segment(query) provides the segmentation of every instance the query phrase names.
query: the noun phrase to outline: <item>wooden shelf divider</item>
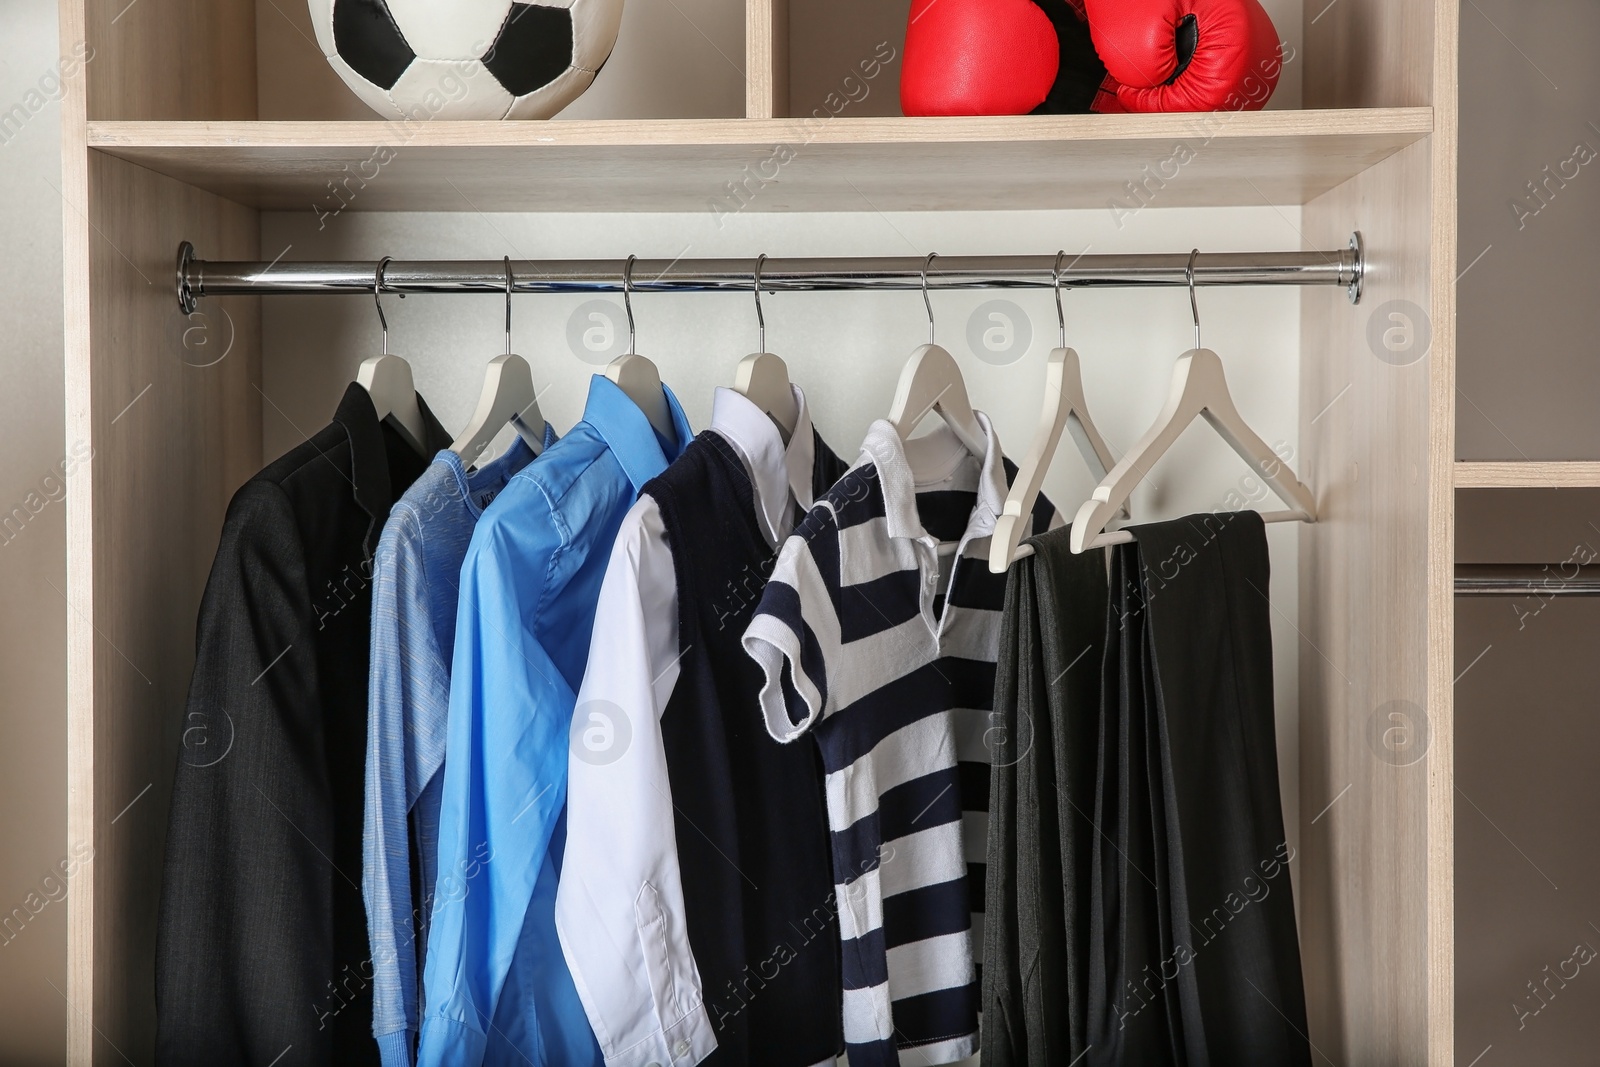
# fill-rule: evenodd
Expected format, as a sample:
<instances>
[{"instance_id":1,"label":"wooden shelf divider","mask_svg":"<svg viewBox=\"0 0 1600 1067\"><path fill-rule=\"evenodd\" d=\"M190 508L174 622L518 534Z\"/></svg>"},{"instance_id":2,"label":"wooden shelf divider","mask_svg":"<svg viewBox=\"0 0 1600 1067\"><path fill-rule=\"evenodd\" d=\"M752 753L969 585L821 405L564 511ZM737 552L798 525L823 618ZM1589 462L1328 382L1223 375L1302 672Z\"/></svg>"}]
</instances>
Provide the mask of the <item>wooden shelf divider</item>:
<instances>
[{"instance_id":1,"label":"wooden shelf divider","mask_svg":"<svg viewBox=\"0 0 1600 1067\"><path fill-rule=\"evenodd\" d=\"M746 117L750 119L768 119L788 114L789 60L788 29L789 25L788 0L746 0Z\"/></svg>"}]
</instances>

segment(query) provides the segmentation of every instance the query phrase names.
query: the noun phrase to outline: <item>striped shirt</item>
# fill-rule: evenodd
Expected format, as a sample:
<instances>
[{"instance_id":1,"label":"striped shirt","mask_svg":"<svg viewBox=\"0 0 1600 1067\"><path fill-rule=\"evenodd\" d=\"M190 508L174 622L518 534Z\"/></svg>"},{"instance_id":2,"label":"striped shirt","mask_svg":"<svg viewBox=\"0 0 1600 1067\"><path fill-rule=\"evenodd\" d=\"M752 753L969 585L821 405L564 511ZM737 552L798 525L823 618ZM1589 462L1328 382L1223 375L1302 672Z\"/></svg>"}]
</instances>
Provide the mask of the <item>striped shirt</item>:
<instances>
[{"instance_id":1,"label":"striped shirt","mask_svg":"<svg viewBox=\"0 0 1600 1067\"><path fill-rule=\"evenodd\" d=\"M986 841L992 701L1005 576L988 573L988 543L1007 489L1007 467L987 416L977 414L988 444L980 462L945 428L904 443L886 421L873 423L855 467L819 501L785 544L743 643L766 674L760 701L767 728L781 742L813 732L824 763L842 951L844 1035L852 1067L953 1062L976 1053ZM1042 497L1033 523L1039 530L1060 522ZM955 556L940 560L939 544L957 544Z\"/></svg>"}]
</instances>

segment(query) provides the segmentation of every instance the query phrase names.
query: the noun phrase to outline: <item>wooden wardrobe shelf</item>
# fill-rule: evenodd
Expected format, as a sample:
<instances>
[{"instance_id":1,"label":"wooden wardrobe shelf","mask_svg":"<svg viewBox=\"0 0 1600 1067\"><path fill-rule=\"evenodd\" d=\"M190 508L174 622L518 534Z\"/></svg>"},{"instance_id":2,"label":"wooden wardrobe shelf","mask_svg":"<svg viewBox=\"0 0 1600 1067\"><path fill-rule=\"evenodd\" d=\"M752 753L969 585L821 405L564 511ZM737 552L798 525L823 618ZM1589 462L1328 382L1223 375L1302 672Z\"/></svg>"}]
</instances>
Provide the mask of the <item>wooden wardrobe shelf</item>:
<instances>
[{"instance_id":1,"label":"wooden wardrobe shelf","mask_svg":"<svg viewBox=\"0 0 1600 1067\"><path fill-rule=\"evenodd\" d=\"M1600 461L1458 461L1455 465L1454 485L1458 489L1513 488L1547 489L1556 488L1600 488Z\"/></svg>"},{"instance_id":2,"label":"wooden wardrobe shelf","mask_svg":"<svg viewBox=\"0 0 1600 1067\"><path fill-rule=\"evenodd\" d=\"M964 118L709 119L701 120L386 123L382 122L88 122L87 145L250 207L275 210L339 207L331 182L351 210L612 211L825 211L1009 209L1212 206L1304 204L1432 132L1431 107L1256 112L1252 113Z\"/></svg>"}]
</instances>

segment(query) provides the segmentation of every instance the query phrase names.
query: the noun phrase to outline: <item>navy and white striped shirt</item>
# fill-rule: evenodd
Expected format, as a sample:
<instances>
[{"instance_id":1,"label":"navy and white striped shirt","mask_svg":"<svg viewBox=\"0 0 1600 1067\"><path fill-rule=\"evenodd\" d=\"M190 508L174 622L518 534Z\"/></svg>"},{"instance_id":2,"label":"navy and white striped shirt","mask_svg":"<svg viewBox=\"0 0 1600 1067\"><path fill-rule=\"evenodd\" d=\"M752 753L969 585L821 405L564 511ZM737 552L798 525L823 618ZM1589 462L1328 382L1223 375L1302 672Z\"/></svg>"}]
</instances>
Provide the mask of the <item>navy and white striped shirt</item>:
<instances>
[{"instance_id":1,"label":"navy and white striped shirt","mask_svg":"<svg viewBox=\"0 0 1600 1067\"><path fill-rule=\"evenodd\" d=\"M813 732L824 762L842 950L844 1035L852 1067L910 1064L950 1063L976 1053L980 988L975 960L980 960L989 781L989 731L1005 578L987 569L989 539L1008 488L1006 465L987 416L978 414L988 445L981 463L945 427L907 444L885 420L872 424L855 467L820 500L785 544L743 644L766 674L761 703L768 730L782 742ZM1033 525L1040 530L1060 522L1042 497ZM939 544L958 544L955 557L940 560Z\"/></svg>"}]
</instances>

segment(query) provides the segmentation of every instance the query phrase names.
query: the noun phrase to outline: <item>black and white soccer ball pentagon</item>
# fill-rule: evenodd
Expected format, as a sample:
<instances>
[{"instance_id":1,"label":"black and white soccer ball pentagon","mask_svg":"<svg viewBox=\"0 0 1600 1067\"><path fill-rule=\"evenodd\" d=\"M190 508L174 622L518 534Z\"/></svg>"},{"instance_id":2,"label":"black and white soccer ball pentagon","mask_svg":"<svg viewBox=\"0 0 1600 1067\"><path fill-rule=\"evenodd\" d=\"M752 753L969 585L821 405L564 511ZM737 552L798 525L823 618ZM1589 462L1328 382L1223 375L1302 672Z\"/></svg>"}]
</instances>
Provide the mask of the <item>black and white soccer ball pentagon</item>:
<instances>
[{"instance_id":1,"label":"black and white soccer ball pentagon","mask_svg":"<svg viewBox=\"0 0 1600 1067\"><path fill-rule=\"evenodd\" d=\"M535 119L553 116L587 89L613 48L621 20L623 0L308 0L315 33L325 57L351 89L374 110L391 119Z\"/></svg>"}]
</instances>

